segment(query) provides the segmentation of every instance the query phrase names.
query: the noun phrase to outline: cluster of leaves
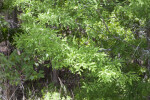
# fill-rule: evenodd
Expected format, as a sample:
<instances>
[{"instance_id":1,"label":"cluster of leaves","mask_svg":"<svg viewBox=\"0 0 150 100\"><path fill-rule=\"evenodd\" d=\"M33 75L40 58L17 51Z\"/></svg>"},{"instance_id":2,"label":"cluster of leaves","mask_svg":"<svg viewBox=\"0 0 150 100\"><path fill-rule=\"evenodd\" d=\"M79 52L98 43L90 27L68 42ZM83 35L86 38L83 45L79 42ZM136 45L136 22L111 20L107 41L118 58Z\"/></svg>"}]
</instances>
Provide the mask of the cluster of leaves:
<instances>
[{"instance_id":1,"label":"cluster of leaves","mask_svg":"<svg viewBox=\"0 0 150 100\"><path fill-rule=\"evenodd\" d=\"M75 97L78 99L85 99L89 100L94 99L94 100L99 99L113 99L126 100L124 99L140 100L145 99L148 94L148 89L150 88L148 82L144 82L142 78L139 74L142 68L140 66L136 66L136 64L129 64L128 60L129 61L133 59L135 55L138 56L134 47L138 47L145 48L146 40L144 37L139 40L137 40L132 32L132 27L128 27L124 26L129 24L127 23L132 21L130 19L131 17L134 24L136 21L136 16L133 16L132 9L128 12L129 14L122 15L122 12L125 13L125 9L127 4L131 4L131 8L135 7L131 1L127 2L119 0L108 1L104 0L38 0L14 0L12 3L24 12L18 17L22 20L21 27L24 33L24 34L19 33L14 37L16 46L20 50L24 52L18 56L14 56L16 55L15 51L6 61L5 59L1 60L3 63L0 65L3 67L7 66L8 69L9 70L10 66L12 71L14 66L16 70L14 70L16 75L24 75L27 80L31 79L32 80L40 78L44 76L42 70L39 74L34 70L33 66L43 62L43 61L50 60L52 63L52 67L56 69L60 69L66 67L74 73L78 73L83 76L81 93L79 90ZM103 48L105 49L109 49L112 51L103 52ZM15 75L7 75L9 80L9 76L15 77ZM122 19L128 20L127 22L123 22ZM144 1L143 4L147 4ZM136 67L134 70L134 65ZM5 63L8 61L9 63Z\"/></svg>"},{"instance_id":2,"label":"cluster of leaves","mask_svg":"<svg viewBox=\"0 0 150 100\"><path fill-rule=\"evenodd\" d=\"M4 20L4 16L1 16L0 19L0 38L1 36L0 41L2 41L7 38L7 34L5 34L9 31L7 30L8 26L8 23Z\"/></svg>"}]
</instances>

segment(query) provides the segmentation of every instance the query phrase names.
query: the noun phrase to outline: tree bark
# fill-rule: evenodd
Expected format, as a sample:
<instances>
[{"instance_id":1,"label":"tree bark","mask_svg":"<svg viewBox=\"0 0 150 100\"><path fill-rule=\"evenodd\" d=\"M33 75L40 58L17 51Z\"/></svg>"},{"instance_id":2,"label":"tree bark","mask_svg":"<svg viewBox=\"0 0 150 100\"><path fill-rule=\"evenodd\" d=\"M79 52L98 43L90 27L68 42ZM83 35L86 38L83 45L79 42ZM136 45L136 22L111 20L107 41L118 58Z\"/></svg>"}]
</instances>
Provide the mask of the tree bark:
<instances>
[{"instance_id":1,"label":"tree bark","mask_svg":"<svg viewBox=\"0 0 150 100\"><path fill-rule=\"evenodd\" d=\"M54 85L58 85L59 84L58 77L58 73L59 75L58 70L54 69L52 71L52 83L53 81Z\"/></svg>"},{"instance_id":2,"label":"tree bark","mask_svg":"<svg viewBox=\"0 0 150 100\"><path fill-rule=\"evenodd\" d=\"M18 23L17 12L17 7L15 7L13 11L13 24L14 28L17 28L18 27Z\"/></svg>"},{"instance_id":3,"label":"tree bark","mask_svg":"<svg viewBox=\"0 0 150 100\"><path fill-rule=\"evenodd\" d=\"M148 70L148 75L146 75L147 78L150 77L150 55L149 57L150 51L150 20L148 21L147 22L146 31L147 35L146 33L147 43L147 48L149 55L148 53L147 62L147 66L146 66ZM148 100L150 100L150 94L147 99Z\"/></svg>"}]
</instances>

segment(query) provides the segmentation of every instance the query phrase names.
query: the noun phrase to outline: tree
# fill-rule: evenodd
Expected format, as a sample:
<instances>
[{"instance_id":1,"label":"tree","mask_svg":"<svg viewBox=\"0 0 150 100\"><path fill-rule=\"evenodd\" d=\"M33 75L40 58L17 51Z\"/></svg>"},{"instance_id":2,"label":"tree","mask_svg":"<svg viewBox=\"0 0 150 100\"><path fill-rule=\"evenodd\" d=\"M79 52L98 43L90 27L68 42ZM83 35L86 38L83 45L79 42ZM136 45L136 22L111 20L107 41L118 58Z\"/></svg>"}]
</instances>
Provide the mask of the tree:
<instances>
[{"instance_id":1,"label":"tree","mask_svg":"<svg viewBox=\"0 0 150 100\"><path fill-rule=\"evenodd\" d=\"M13 52L8 60L10 62L14 65L10 67L16 66L15 70L18 74L16 75L17 77L23 75L23 81L40 79L44 77L44 70L36 71L34 67L38 68L40 64L45 65L44 61L50 61L51 65L53 70L67 68L73 73L79 74L81 78L80 83L82 88L80 92L74 97L77 99L85 99L89 100L94 99L113 99L126 100L124 99L140 100L145 99L149 92L149 78L145 79L143 76L148 70L144 67L146 63L145 57L142 59L140 55L143 54L143 48L149 47L149 35L147 32L147 39L142 33L142 38L139 34L143 25L146 25L148 19L147 15L141 15L141 9L138 7L142 5L143 9L150 7L147 6L148 0L143 2L139 2L139 0L135 0L136 2L131 1L119 0L85 0L31 0L12 0L11 5L23 11L18 17L22 22L20 25L23 32L18 34L14 38L15 44L17 49L23 52L15 58L17 50ZM59 82L58 77L59 75L54 74L54 82L57 83ZM140 10L139 13L133 11L136 10ZM143 18L147 20L143 21ZM7 62L3 62L4 65Z\"/></svg>"}]
</instances>

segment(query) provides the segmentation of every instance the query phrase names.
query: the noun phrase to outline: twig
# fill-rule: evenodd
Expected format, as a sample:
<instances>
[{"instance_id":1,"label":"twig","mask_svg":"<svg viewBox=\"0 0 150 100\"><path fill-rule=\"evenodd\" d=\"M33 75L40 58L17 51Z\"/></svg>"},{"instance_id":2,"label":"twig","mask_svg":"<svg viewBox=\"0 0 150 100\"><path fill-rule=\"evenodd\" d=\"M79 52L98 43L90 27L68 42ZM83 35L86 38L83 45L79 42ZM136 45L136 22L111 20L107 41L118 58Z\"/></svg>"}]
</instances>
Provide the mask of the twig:
<instances>
[{"instance_id":1,"label":"twig","mask_svg":"<svg viewBox=\"0 0 150 100\"><path fill-rule=\"evenodd\" d=\"M9 100L11 100L15 93L18 88L18 85L17 87L11 96Z\"/></svg>"},{"instance_id":2,"label":"twig","mask_svg":"<svg viewBox=\"0 0 150 100\"><path fill-rule=\"evenodd\" d=\"M1 98L4 98L2 99L6 100L6 98L2 96Z\"/></svg>"},{"instance_id":3,"label":"twig","mask_svg":"<svg viewBox=\"0 0 150 100\"><path fill-rule=\"evenodd\" d=\"M24 89L23 83L21 81L21 86L23 95L23 99L21 100L25 100Z\"/></svg>"},{"instance_id":4,"label":"twig","mask_svg":"<svg viewBox=\"0 0 150 100\"><path fill-rule=\"evenodd\" d=\"M101 17L99 10L101 9L98 9L96 10L99 16L102 20L102 21L104 24L106 28L106 30L110 33L111 33L103 17L102 15Z\"/></svg>"},{"instance_id":5,"label":"twig","mask_svg":"<svg viewBox=\"0 0 150 100\"><path fill-rule=\"evenodd\" d=\"M61 87L59 88L62 88L64 90L66 97L67 95L67 90L65 86L59 77L58 78L60 82Z\"/></svg>"},{"instance_id":6,"label":"twig","mask_svg":"<svg viewBox=\"0 0 150 100\"><path fill-rule=\"evenodd\" d=\"M107 31L110 33L111 33L103 17L101 16L99 17L101 17L103 22L105 26Z\"/></svg>"},{"instance_id":7,"label":"twig","mask_svg":"<svg viewBox=\"0 0 150 100\"><path fill-rule=\"evenodd\" d=\"M140 42L136 48L132 56L133 58L135 54L139 47L142 42L141 40Z\"/></svg>"},{"instance_id":8,"label":"twig","mask_svg":"<svg viewBox=\"0 0 150 100\"><path fill-rule=\"evenodd\" d=\"M72 98L72 100L74 100L74 94L71 88Z\"/></svg>"}]
</instances>

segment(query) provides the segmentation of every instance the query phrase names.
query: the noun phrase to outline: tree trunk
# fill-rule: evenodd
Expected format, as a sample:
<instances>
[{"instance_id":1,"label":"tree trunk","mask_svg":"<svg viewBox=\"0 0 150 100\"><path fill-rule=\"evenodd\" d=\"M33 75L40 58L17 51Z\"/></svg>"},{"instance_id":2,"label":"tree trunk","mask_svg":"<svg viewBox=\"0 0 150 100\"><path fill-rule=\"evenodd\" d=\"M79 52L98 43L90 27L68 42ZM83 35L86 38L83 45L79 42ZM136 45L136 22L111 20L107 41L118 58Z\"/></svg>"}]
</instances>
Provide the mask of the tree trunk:
<instances>
[{"instance_id":1,"label":"tree trunk","mask_svg":"<svg viewBox=\"0 0 150 100\"><path fill-rule=\"evenodd\" d=\"M59 74L58 70L54 69L52 71L52 82L56 85L60 84L59 83L58 78L58 74Z\"/></svg>"},{"instance_id":2,"label":"tree trunk","mask_svg":"<svg viewBox=\"0 0 150 100\"><path fill-rule=\"evenodd\" d=\"M17 28L18 27L18 23L17 12L17 7L15 7L13 11L13 28Z\"/></svg>"},{"instance_id":3,"label":"tree trunk","mask_svg":"<svg viewBox=\"0 0 150 100\"><path fill-rule=\"evenodd\" d=\"M147 22L147 27L146 25L147 29L146 27L147 37L146 35L147 41L147 49L149 53L147 59L147 65L148 73L147 78L150 77L150 55L149 57L150 51L150 20L148 21ZM150 96L148 96L147 100L150 100Z\"/></svg>"}]
</instances>

